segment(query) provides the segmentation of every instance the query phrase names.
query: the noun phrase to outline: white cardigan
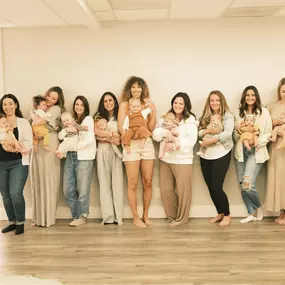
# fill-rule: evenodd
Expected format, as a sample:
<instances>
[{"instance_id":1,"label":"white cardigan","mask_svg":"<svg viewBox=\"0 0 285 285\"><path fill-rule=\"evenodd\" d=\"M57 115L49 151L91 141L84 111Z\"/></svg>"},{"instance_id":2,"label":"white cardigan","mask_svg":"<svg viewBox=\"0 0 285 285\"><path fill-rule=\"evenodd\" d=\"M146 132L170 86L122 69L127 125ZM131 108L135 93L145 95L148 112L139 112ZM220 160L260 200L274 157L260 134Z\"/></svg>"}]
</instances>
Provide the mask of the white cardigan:
<instances>
[{"instance_id":1,"label":"white cardigan","mask_svg":"<svg viewBox=\"0 0 285 285\"><path fill-rule=\"evenodd\" d=\"M29 123L26 119L17 117L17 125L19 136L18 141L22 143L24 145L25 149L30 150L32 149L33 141L33 136L31 127ZM25 165L29 165L30 161L30 152L26 155L22 155L22 164Z\"/></svg>"},{"instance_id":2,"label":"white cardigan","mask_svg":"<svg viewBox=\"0 0 285 285\"><path fill-rule=\"evenodd\" d=\"M91 160L95 159L96 151L96 143L94 131L94 121L91 116L86 116L81 124L81 126L86 126L88 127L88 131L79 131L79 139L77 155L78 160ZM64 138L67 134L64 128L59 134L58 136L60 140Z\"/></svg>"},{"instance_id":3,"label":"white cardigan","mask_svg":"<svg viewBox=\"0 0 285 285\"><path fill-rule=\"evenodd\" d=\"M192 114L187 120L182 120L176 128L179 133L179 137L180 150L173 150L168 153L168 156L164 156L161 160L167 163L174 164L192 164L194 155L193 154L193 149L195 144L197 140L198 130L198 123ZM166 131L163 127L163 120L162 117L159 121L157 126L153 132L153 139L156 141L161 142L166 135Z\"/></svg>"}]
</instances>

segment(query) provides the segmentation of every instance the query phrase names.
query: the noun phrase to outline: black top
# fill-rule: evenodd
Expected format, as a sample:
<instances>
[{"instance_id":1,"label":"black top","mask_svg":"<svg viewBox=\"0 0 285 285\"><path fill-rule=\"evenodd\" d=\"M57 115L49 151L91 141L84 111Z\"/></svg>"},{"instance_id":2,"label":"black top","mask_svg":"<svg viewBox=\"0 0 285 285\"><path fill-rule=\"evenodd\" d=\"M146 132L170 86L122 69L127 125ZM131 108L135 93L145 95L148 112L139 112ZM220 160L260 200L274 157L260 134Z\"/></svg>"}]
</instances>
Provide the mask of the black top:
<instances>
[{"instance_id":1,"label":"black top","mask_svg":"<svg viewBox=\"0 0 285 285\"><path fill-rule=\"evenodd\" d=\"M3 148L1 143L0 146L0 161L8 161L22 159L22 154L20 153L6 152ZM18 140L19 134L18 128L17 127L13 129L13 133L16 139Z\"/></svg>"}]
</instances>

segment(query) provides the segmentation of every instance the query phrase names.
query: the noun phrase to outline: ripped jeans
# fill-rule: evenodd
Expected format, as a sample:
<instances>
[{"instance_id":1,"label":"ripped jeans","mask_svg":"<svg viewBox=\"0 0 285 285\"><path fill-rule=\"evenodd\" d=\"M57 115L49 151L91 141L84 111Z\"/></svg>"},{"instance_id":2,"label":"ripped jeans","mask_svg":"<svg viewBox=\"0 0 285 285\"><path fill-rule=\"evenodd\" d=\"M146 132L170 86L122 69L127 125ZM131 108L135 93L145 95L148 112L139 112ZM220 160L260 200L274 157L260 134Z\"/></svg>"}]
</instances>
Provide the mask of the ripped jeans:
<instances>
[{"instance_id":1,"label":"ripped jeans","mask_svg":"<svg viewBox=\"0 0 285 285\"><path fill-rule=\"evenodd\" d=\"M255 147L250 151L246 150L243 146L244 162L236 162L236 166L238 178L240 184L242 196L244 202L247 208L249 215L254 214L257 208L261 207L258 193L256 189L256 179L262 167L263 163L256 163L255 152Z\"/></svg>"}]
</instances>

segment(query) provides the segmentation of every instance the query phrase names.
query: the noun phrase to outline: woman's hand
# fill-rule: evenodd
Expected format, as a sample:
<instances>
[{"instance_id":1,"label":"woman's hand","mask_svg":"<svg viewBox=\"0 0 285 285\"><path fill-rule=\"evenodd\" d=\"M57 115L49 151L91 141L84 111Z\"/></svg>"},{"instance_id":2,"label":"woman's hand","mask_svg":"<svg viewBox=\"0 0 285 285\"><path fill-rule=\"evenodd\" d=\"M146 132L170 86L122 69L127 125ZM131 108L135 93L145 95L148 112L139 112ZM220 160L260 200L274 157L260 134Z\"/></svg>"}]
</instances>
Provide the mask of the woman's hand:
<instances>
[{"instance_id":1,"label":"woman's hand","mask_svg":"<svg viewBox=\"0 0 285 285\"><path fill-rule=\"evenodd\" d=\"M70 126L66 128L65 127L66 132L70 133L77 132L78 131L76 127L71 125L72 126Z\"/></svg>"},{"instance_id":2,"label":"woman's hand","mask_svg":"<svg viewBox=\"0 0 285 285\"><path fill-rule=\"evenodd\" d=\"M9 141L5 141L2 143L3 149L7 152L13 152L13 153L17 151L15 147L15 142L11 140L7 140Z\"/></svg>"},{"instance_id":3,"label":"woman's hand","mask_svg":"<svg viewBox=\"0 0 285 285\"><path fill-rule=\"evenodd\" d=\"M272 123L274 127L276 126L280 126L284 124L283 120L277 119L276 120L272 120Z\"/></svg>"},{"instance_id":4,"label":"woman's hand","mask_svg":"<svg viewBox=\"0 0 285 285\"><path fill-rule=\"evenodd\" d=\"M165 143L164 150L163 148L164 152L169 152L175 149L175 144L173 143Z\"/></svg>"},{"instance_id":5,"label":"woman's hand","mask_svg":"<svg viewBox=\"0 0 285 285\"><path fill-rule=\"evenodd\" d=\"M218 129L213 128L209 128L207 129L203 132L203 136L205 136L207 134L214 134L212 135L217 134L220 132Z\"/></svg>"},{"instance_id":6,"label":"woman's hand","mask_svg":"<svg viewBox=\"0 0 285 285\"><path fill-rule=\"evenodd\" d=\"M211 139L207 138L208 139L203 138L203 139L200 143L201 147L207 147L212 144L216 143L218 140L217 138L209 138Z\"/></svg>"}]
</instances>

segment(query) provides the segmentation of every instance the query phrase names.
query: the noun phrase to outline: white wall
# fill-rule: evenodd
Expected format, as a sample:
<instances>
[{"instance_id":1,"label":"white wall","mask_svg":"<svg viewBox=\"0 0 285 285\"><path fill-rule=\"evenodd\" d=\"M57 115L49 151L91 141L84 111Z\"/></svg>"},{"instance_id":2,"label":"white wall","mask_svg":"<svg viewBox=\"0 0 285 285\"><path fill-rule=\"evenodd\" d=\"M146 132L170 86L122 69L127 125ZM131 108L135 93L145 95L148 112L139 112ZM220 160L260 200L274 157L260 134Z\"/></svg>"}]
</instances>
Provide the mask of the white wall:
<instances>
[{"instance_id":1,"label":"white wall","mask_svg":"<svg viewBox=\"0 0 285 285\"><path fill-rule=\"evenodd\" d=\"M156 22L142 23L126 23L114 25L110 24L98 32L82 28L16 29L3 29L4 93L14 93L20 100L22 109L27 116L31 106L31 96L44 93L50 86L57 85L63 87L68 109L76 95L85 95L90 102L92 113L96 110L101 93L109 90L119 96L126 78L132 75L141 76L148 82L153 100L157 106L159 115L170 107L170 101L173 95L180 91L187 92L191 97L195 114L199 116L208 93L213 89L219 89L224 93L232 110L237 109L241 93L245 86L251 84L256 85L260 92L264 105L276 99L275 90L280 77L284 77L285 47L284 30L285 18L257 19L227 19L204 21L165 23ZM190 215L198 217L215 215L215 211L202 177L198 157L194 159L193 184L193 201ZM233 159L224 186L229 198L233 217L246 215L237 182ZM153 217L163 217L164 213L159 195L158 163L156 160L153 184L153 197L150 214ZM100 217L97 177L94 170L90 213L92 217ZM58 217L69 218L69 213L61 193ZM265 181L265 168L258 179L258 188L263 201ZM30 183L26 185L25 194L27 201L27 216L30 217L31 205ZM125 217L130 217L130 211L125 198Z\"/></svg>"}]
</instances>

